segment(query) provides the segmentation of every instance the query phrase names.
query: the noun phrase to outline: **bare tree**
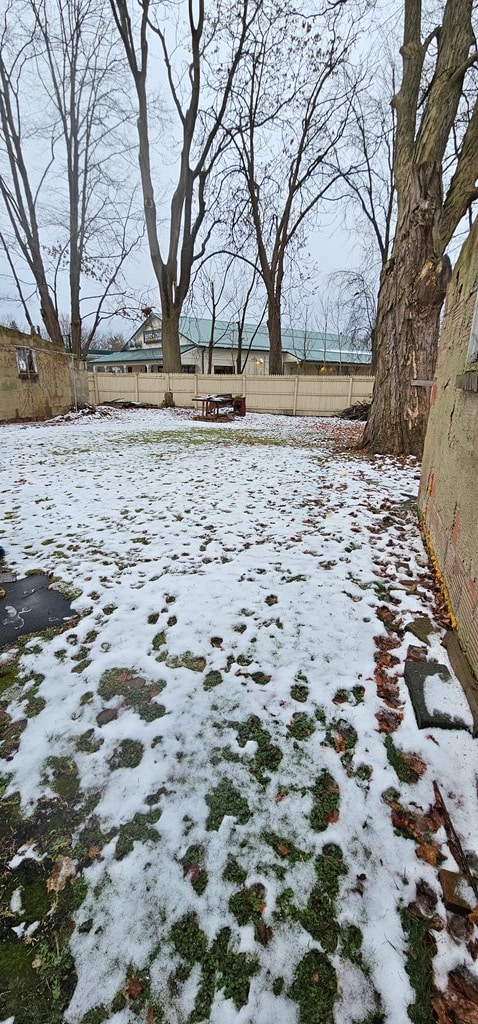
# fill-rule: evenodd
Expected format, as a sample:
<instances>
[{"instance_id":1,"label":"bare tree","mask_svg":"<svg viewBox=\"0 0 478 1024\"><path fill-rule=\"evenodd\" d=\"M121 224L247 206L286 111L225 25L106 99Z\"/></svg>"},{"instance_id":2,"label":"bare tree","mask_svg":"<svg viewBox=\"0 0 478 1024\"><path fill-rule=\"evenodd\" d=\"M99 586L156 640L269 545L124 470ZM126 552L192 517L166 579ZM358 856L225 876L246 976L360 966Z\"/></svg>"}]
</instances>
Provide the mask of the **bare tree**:
<instances>
[{"instance_id":1,"label":"bare tree","mask_svg":"<svg viewBox=\"0 0 478 1024\"><path fill-rule=\"evenodd\" d=\"M478 102L475 91L465 122L461 120L462 104L468 77L478 58L472 23L473 0L441 0L441 20L424 38L421 0L405 0L401 85L393 100L396 113L394 172L397 201L397 224L391 254L381 273L375 341L377 351L374 396L363 442L374 451L421 454L429 411L429 387L417 385L413 381L431 382L434 373L441 310L452 266L445 252L458 226L478 195L476 181L478 170ZM447 172L451 176L444 192L444 182ZM449 172L450 152L454 161Z\"/></svg>"},{"instance_id":2,"label":"bare tree","mask_svg":"<svg viewBox=\"0 0 478 1024\"><path fill-rule=\"evenodd\" d=\"M27 318L31 279L40 302L40 313L49 337L57 343L63 342L59 309L63 277L68 281L72 350L76 358L85 355L100 321L115 312L114 294L119 299L122 265L136 243L129 236L131 201L124 197L124 173L113 174L112 163L121 164L121 128L125 116L112 99L118 84L118 65L109 27L103 19L100 0L25 0L21 4L9 2L3 17L0 57L0 120L2 128L0 190L8 226L0 235ZM88 303L89 319L86 326L82 291Z\"/></svg>"},{"instance_id":3,"label":"bare tree","mask_svg":"<svg viewBox=\"0 0 478 1024\"><path fill-rule=\"evenodd\" d=\"M373 281L369 280L363 271L349 270L335 271L329 277L329 281L335 292L337 305L341 312L343 328L349 347L352 351L363 352L369 350L372 357L377 308L376 294Z\"/></svg>"},{"instance_id":4,"label":"bare tree","mask_svg":"<svg viewBox=\"0 0 478 1024\"><path fill-rule=\"evenodd\" d=\"M190 292L186 301L191 308L196 307L199 301L210 317L210 328L208 346L208 374L212 373L213 347L226 336L231 340L233 364L233 372L240 374L244 372L255 338L263 321L265 310L262 298L258 296L259 270L249 260L229 250L219 250L209 254L197 267L193 276ZM252 328L247 322L247 316L252 316L255 322Z\"/></svg>"},{"instance_id":5,"label":"bare tree","mask_svg":"<svg viewBox=\"0 0 478 1024\"><path fill-rule=\"evenodd\" d=\"M325 5L309 20L291 6L264 3L241 73L241 91L236 97L236 133L234 137L238 170L243 191L237 196L234 223L236 244L240 244L245 222L249 223L267 296L271 374L282 374L281 305L287 261L294 247L304 243L306 225L318 204L331 190L339 175L329 159L344 132L350 110L351 98L350 76L347 81L341 73L350 57L356 34L355 21L346 18L342 5Z\"/></svg>"},{"instance_id":6,"label":"bare tree","mask_svg":"<svg viewBox=\"0 0 478 1024\"><path fill-rule=\"evenodd\" d=\"M205 253L205 239L200 245L200 233L206 213L208 181L222 150L224 121L238 67L241 61L250 26L256 15L258 0L241 0L236 4L216 0L213 13L206 19L205 0L187 0L187 37L169 42L165 25L156 20L156 5L149 0L141 0L137 39L128 0L110 0L113 16L122 41L137 94L139 158L146 228L151 261L158 284L161 304L164 366L166 371L177 372L181 367L179 340L179 318L190 284L194 257ZM170 204L166 245L161 248L152 166L153 150L151 124L151 106L148 91L149 51L151 38L158 43L166 82L180 141L180 153L176 171L176 182ZM203 81L211 63L214 67L215 89L208 88ZM172 5L163 4L163 8L171 15ZM187 54L184 62L180 60L180 52ZM226 56L219 56L222 48Z\"/></svg>"},{"instance_id":7,"label":"bare tree","mask_svg":"<svg viewBox=\"0 0 478 1024\"><path fill-rule=\"evenodd\" d=\"M225 337L228 332L228 314L232 312L233 296L229 288L231 267L233 260L230 256L225 265L221 266L217 261L206 260L200 265L192 283L188 298L191 306L197 307L198 303L206 312L210 321L208 344L208 356L207 373L211 375L213 367L213 350L215 345Z\"/></svg>"},{"instance_id":8,"label":"bare tree","mask_svg":"<svg viewBox=\"0 0 478 1024\"><path fill-rule=\"evenodd\" d=\"M365 78L366 88L362 88L353 95L344 151L334 154L340 174L340 193L346 209L350 206L354 220L354 234L357 230L357 215L367 228L366 239L371 238L373 245L364 247L373 253L372 259L382 267L388 259L392 240L395 210L395 195L393 162L396 116L391 101L394 89L395 71L392 64L388 63L384 71L370 62Z\"/></svg>"}]
</instances>

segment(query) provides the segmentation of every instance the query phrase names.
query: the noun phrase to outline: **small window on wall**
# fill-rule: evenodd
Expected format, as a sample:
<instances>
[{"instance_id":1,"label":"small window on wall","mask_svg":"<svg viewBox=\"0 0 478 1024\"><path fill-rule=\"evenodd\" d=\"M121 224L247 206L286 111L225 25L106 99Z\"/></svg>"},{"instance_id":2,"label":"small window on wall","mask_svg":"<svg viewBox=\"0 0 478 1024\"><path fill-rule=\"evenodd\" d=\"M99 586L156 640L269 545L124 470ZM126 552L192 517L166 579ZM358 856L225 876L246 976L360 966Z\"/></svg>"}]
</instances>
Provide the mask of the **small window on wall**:
<instances>
[{"instance_id":1,"label":"small window on wall","mask_svg":"<svg viewBox=\"0 0 478 1024\"><path fill-rule=\"evenodd\" d=\"M472 323L469 346L467 356L467 363L474 363L478 362L478 292L477 292Z\"/></svg>"},{"instance_id":2,"label":"small window on wall","mask_svg":"<svg viewBox=\"0 0 478 1024\"><path fill-rule=\"evenodd\" d=\"M16 348L16 357L18 374L21 379L38 379L38 374L36 354L34 350L26 348Z\"/></svg>"},{"instance_id":3,"label":"small window on wall","mask_svg":"<svg viewBox=\"0 0 478 1024\"><path fill-rule=\"evenodd\" d=\"M214 375L230 375L234 373L234 371L231 367L225 366L214 366Z\"/></svg>"}]
</instances>

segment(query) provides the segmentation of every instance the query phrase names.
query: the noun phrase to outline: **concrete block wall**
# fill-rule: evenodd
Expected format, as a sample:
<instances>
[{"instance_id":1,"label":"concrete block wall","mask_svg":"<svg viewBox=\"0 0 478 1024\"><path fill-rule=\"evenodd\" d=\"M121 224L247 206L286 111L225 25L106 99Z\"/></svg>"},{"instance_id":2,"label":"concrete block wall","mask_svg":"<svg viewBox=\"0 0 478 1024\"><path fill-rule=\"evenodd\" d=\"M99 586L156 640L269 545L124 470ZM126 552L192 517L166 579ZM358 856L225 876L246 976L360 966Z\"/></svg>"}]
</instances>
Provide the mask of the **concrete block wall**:
<instances>
[{"instance_id":1,"label":"concrete block wall","mask_svg":"<svg viewBox=\"0 0 478 1024\"><path fill-rule=\"evenodd\" d=\"M64 413L75 406L75 394L79 405L88 401L86 371L73 365L72 357L61 348L37 335L31 335L5 327L0 327L0 422L43 419ZM17 349L29 349L35 353L37 373L29 378L22 378L19 373L17 358Z\"/></svg>"},{"instance_id":2,"label":"concrete block wall","mask_svg":"<svg viewBox=\"0 0 478 1024\"><path fill-rule=\"evenodd\" d=\"M467 379L477 368L466 364L473 317L478 291L478 224L477 220L456 266L449 287L438 355L422 468L419 502L428 547L436 568L446 588L459 639L474 672L478 678L478 393L463 386Z\"/></svg>"}]
</instances>

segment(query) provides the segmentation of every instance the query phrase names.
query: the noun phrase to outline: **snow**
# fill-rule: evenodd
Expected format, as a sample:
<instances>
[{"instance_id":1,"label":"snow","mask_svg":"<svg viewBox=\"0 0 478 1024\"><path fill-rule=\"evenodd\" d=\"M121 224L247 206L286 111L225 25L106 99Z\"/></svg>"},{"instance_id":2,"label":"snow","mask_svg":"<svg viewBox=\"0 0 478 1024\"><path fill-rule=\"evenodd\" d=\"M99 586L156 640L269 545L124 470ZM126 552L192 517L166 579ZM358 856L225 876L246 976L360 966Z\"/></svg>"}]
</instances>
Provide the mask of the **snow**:
<instances>
[{"instance_id":1,"label":"snow","mask_svg":"<svg viewBox=\"0 0 478 1024\"><path fill-rule=\"evenodd\" d=\"M372 458L336 449L358 429L338 421L250 415L217 428L175 411L132 411L2 428L1 509L8 566L20 575L35 568L53 574L61 591L73 593L78 623L49 640L30 639L20 659L26 689L8 705L11 719L22 718L32 673L45 676L35 693L47 702L22 733L18 753L0 768L9 778L7 796L19 790L25 814L53 792L48 758L66 756L76 762L82 794L98 796L95 808L104 838L101 854L83 871L89 891L77 914L77 924L93 919L91 930L74 932L70 941L79 980L64 1019L75 1024L94 1006L111 1003L124 984L129 965L149 969L152 989L165 1008L167 1024L179 1024L192 1012L201 978L198 964L173 999L166 980L180 960L169 939L171 925L193 911L210 943L225 926L231 929L231 949L256 956L260 970L252 977L248 1002L241 1010L217 988L208 1019L214 1024L295 1024L299 1010L287 995L300 957L320 945L299 922L274 917L283 888L292 889L296 907L304 907L315 882L314 859L328 842L340 846L346 866L336 910L339 926L359 926L370 977L336 951L332 958L339 982L334 1024L351 1024L371 1011L378 992L387 1024L403 1024L414 996L406 971L406 941L398 914L414 897L416 883L424 878L437 894L437 911L445 918L436 869L416 858L414 842L395 833L384 791L398 789L404 806L427 810L434 802L432 782L437 780L466 851L477 850L475 741L466 731L418 731L402 673L411 634L401 633L395 655L404 717L393 739L397 749L421 756L428 768L416 784L401 784L389 763L375 714L384 708L374 682L374 638L388 635L376 612L385 600L377 585L386 586L394 613L406 624L426 614L434 625L430 651L451 672L451 684L433 678L433 703L472 720L440 640L426 558L414 518L388 520L388 512L416 497L420 470L414 459ZM228 904L236 885L222 878L229 854L247 870L246 887L260 881L266 889L264 920L273 931L266 948L255 940L252 924L239 925ZM165 715L147 722L118 695L105 701L97 691L105 672L125 668L158 689L154 700L165 707ZM340 787L340 814L322 833L311 830L312 787L324 768ZM224 777L247 799L250 815L244 823L228 813L217 830L208 830L208 796ZM237 728L254 716L283 755L262 785L251 774L259 748L256 737L240 740ZM328 726L343 722L358 732L350 763L372 767L369 780L348 772L316 711L324 712ZM122 860L114 858L119 828L153 807L162 813ZM450 967L463 962L477 975L464 946L458 949L446 930L437 935L436 978L443 988ZM202 896L195 892L181 862L188 848L201 844L209 882ZM124 739L140 742L144 750L138 767L111 767L111 759ZM266 831L286 838L309 857L292 863L281 859L263 837ZM310 738L294 741L288 730L295 713L306 712L316 727ZM76 741L90 729L101 744L93 752L78 749ZM128 1024L138 1018L129 1007L108 1017L109 1024ZM290 687L306 678L309 691L304 704L292 698ZM9 867L40 854L31 845L18 850ZM107 706L118 716L100 727L96 717ZM208 689L202 684L212 670L221 673L221 683ZM445 858L453 866L443 828L437 835ZM283 993L274 996L270 979L284 977ZM351 697L355 686L365 687L363 702ZM341 688L349 694L342 704L333 703ZM191 659L204 659L204 668L191 669ZM268 682L254 682L253 673L263 673Z\"/></svg>"},{"instance_id":2,"label":"snow","mask_svg":"<svg viewBox=\"0 0 478 1024\"><path fill-rule=\"evenodd\" d=\"M424 699L428 712L432 714L439 711L453 719L460 719L471 728L473 721L470 709L464 693L456 679L446 680L440 678L439 674L435 673L426 678L424 689Z\"/></svg>"}]
</instances>

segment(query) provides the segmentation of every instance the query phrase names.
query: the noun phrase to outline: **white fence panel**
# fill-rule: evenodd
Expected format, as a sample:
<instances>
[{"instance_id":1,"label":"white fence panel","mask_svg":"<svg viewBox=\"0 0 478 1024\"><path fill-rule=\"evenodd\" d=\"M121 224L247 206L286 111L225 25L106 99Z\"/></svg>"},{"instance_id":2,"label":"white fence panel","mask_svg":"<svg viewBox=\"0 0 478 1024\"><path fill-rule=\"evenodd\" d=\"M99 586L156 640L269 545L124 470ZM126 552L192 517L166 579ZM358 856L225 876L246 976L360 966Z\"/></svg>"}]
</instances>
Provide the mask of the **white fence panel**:
<instances>
[{"instance_id":1,"label":"white fence panel","mask_svg":"<svg viewBox=\"0 0 478 1024\"><path fill-rule=\"evenodd\" d=\"M181 408L195 408L193 398L201 395L222 393L245 397L247 411L279 414L328 416L337 414L358 401L366 401L371 399L374 381L372 377L327 376L314 378L309 376L275 376L167 374L147 373L117 374L100 372L88 374L90 401L94 404L124 400L160 406L164 403L166 393L172 393L174 404Z\"/></svg>"}]
</instances>

